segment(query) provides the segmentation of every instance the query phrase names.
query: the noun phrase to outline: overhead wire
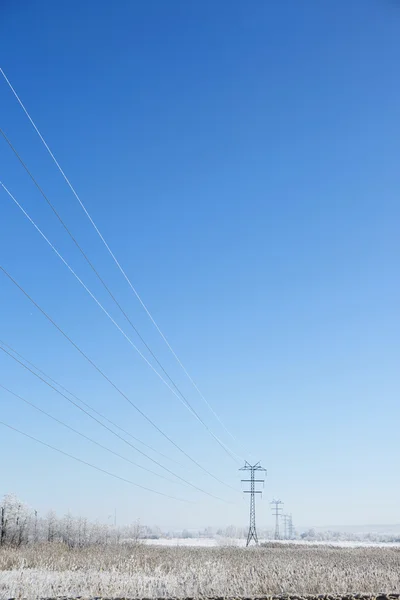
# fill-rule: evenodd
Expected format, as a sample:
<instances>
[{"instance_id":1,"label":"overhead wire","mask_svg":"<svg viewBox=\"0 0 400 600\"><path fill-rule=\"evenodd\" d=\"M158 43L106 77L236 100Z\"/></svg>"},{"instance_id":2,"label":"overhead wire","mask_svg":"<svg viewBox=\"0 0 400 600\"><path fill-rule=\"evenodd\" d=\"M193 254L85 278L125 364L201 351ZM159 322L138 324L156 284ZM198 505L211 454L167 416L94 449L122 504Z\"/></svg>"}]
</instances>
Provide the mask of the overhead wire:
<instances>
[{"instance_id":1,"label":"overhead wire","mask_svg":"<svg viewBox=\"0 0 400 600\"><path fill-rule=\"evenodd\" d=\"M152 489L117 475L109 471L99 467L66 452L45 442L2 421L0 421L0 425L1 425L30 439L48 448L96 470L114 478L142 489L170 499L186 503L190 503L190 501L166 494L157 490Z\"/></svg>"},{"instance_id":2,"label":"overhead wire","mask_svg":"<svg viewBox=\"0 0 400 600\"><path fill-rule=\"evenodd\" d=\"M183 394L171 379L173 384L178 391L180 395L174 390L134 343L122 328L118 324L97 298L90 290L83 281L55 247L36 223L1 180L0 185L24 215L30 222L50 247L65 265L80 284L125 338L128 342L152 370L168 388L178 399L194 416L206 429L228 455L234 460L236 460L232 452L226 446L211 430L193 408Z\"/></svg>"},{"instance_id":3,"label":"overhead wire","mask_svg":"<svg viewBox=\"0 0 400 600\"><path fill-rule=\"evenodd\" d=\"M87 408L92 412L132 439L141 444L145 447L163 458L172 462L180 467L184 466L177 461L159 451L145 442L144 442L120 426L84 401L51 377L33 363L19 353L11 346L0 339L0 345L6 348L42 375L48 380L57 386Z\"/></svg>"},{"instance_id":4,"label":"overhead wire","mask_svg":"<svg viewBox=\"0 0 400 600\"><path fill-rule=\"evenodd\" d=\"M5 132L0 127L0 132L14 154L58 220L96 276L141 341L155 361L183 399L186 404L193 412L196 417L205 428L211 436L215 438L218 443L223 445L223 449L229 453L232 458L241 458L217 437L213 433L188 400L176 383L169 374L151 348L145 340L117 299L73 234L38 182Z\"/></svg>"},{"instance_id":5,"label":"overhead wire","mask_svg":"<svg viewBox=\"0 0 400 600\"><path fill-rule=\"evenodd\" d=\"M64 398L70 403L112 434L155 464L187 485L198 491L216 499L224 502L226 501L202 489L179 475L158 461L149 456L130 442L81 407L75 402L66 396L51 384L46 381L43 377L34 372L31 368L24 364L17 358L0 345L0 350L6 354L53 390Z\"/></svg>"},{"instance_id":6,"label":"overhead wire","mask_svg":"<svg viewBox=\"0 0 400 600\"><path fill-rule=\"evenodd\" d=\"M104 372L68 335L48 314L11 275L1 264L0 269L4 274L25 296L41 313L63 336L93 367L121 396L131 404L134 409L166 439L194 464L212 478L224 486L237 492L238 490L234 488L217 477L199 463L182 448L171 438L126 395Z\"/></svg>"},{"instance_id":7,"label":"overhead wire","mask_svg":"<svg viewBox=\"0 0 400 600\"><path fill-rule=\"evenodd\" d=\"M14 392L2 384L0 382L0 388L12 395L39 412L81 437L123 460L151 474L161 478L171 483L179 483L160 474L137 463L102 444L59 419L25 398Z\"/></svg>"},{"instance_id":8,"label":"overhead wire","mask_svg":"<svg viewBox=\"0 0 400 600\"><path fill-rule=\"evenodd\" d=\"M116 265L148 316L161 337L179 365L201 398L226 432L237 444L242 445L230 430L226 426L222 420L205 397L179 358L139 294L103 236L77 192L63 170L25 106L1 67L0 71L13 94L33 127L46 149L65 181L86 215Z\"/></svg>"}]
</instances>

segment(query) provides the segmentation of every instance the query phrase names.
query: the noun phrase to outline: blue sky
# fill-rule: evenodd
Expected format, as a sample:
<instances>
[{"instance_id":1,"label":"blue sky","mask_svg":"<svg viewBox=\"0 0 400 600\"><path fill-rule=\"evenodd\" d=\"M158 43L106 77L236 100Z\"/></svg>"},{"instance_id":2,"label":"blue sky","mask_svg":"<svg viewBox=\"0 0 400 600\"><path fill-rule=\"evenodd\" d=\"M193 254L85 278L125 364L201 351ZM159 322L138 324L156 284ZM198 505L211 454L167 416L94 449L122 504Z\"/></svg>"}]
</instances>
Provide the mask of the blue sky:
<instances>
[{"instance_id":1,"label":"blue sky","mask_svg":"<svg viewBox=\"0 0 400 600\"><path fill-rule=\"evenodd\" d=\"M296 523L330 525L398 522L399 485L394 475L399 459L399 240L400 131L398 66L400 58L399 9L390 1L178 2L76 2L1 3L0 62L100 229L171 344L210 403L249 453L268 469L264 499L258 514L260 524L273 524L268 501L279 495ZM9 431L1 429L2 475L0 493L12 491L43 512L51 508L106 520L116 506L121 523L137 519L166 527L247 524L247 498L218 484L181 456L102 379L3 275L0 279L0 338L72 391L136 435L181 464L166 463L195 484L233 503L227 504L145 474L47 420L2 391L2 420L59 448L138 483L195 501L195 507L157 497L77 464ZM238 467L147 367L1 189L0 262L34 298L131 399L193 457L220 478L240 490ZM227 436L182 372L123 279L5 83L0 81L0 124L152 349L210 428L242 456L242 448ZM0 178L122 327L135 337L4 141L0 140ZM104 444L146 466L152 467L4 355L0 357L1 383Z\"/></svg>"}]
</instances>

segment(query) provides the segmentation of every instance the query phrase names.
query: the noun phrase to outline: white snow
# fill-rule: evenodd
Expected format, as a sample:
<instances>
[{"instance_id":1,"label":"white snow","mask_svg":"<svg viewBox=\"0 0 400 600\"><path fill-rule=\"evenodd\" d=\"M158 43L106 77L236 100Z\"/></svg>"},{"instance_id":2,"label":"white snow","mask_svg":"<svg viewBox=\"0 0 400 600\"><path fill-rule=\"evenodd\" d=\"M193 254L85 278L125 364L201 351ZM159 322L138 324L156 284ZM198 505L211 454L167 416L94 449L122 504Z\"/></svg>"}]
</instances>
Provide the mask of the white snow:
<instances>
[{"instance_id":1,"label":"white snow","mask_svg":"<svg viewBox=\"0 0 400 600\"><path fill-rule=\"evenodd\" d=\"M221 538L173 538L147 539L142 541L148 545L167 546L200 547L213 547L230 546L243 547L247 544L245 539ZM315 545L322 546L331 546L347 548L366 547L400 547L400 543L382 543L362 541L316 541L294 540L280 540L277 542L270 539L266 540L260 539L259 543L268 543L293 544L305 546Z\"/></svg>"}]
</instances>

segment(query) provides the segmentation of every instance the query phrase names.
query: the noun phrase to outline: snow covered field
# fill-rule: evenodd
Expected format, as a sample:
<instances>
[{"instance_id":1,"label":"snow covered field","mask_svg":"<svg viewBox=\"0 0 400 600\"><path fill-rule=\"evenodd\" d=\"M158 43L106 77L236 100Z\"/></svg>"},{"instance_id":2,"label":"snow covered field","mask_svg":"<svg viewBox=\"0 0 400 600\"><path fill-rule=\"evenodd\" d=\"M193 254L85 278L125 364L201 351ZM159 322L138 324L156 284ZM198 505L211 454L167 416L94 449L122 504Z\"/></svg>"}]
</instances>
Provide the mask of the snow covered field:
<instances>
[{"instance_id":1,"label":"snow covered field","mask_svg":"<svg viewBox=\"0 0 400 600\"><path fill-rule=\"evenodd\" d=\"M396 547L343 548L302 544L296 546L284 544L248 550L238 547L204 547L204 543L215 544L218 540L200 540L202 547L189 547L198 540L184 540L186 547L148 544L112 544L70 549L64 544L40 544L16 548L0 547L0 600L9 598L102 597L158 598L241 597L269 596L276 594L325 594L344 595L350 593L400 593L400 549Z\"/></svg>"},{"instance_id":2,"label":"snow covered field","mask_svg":"<svg viewBox=\"0 0 400 600\"><path fill-rule=\"evenodd\" d=\"M223 538L214 537L216 538L186 538L152 539L142 540L145 544L149 545L173 547L175 546L184 547L222 547L226 546L233 547L246 547L246 539ZM371 547L386 548L400 547L400 543L395 544L391 543L382 543L362 541L319 541L289 540L279 540L278 542L269 539L267 540L259 539L260 544L265 543L278 543L283 545L294 544L301 546L329 546L347 548L364 548Z\"/></svg>"}]
</instances>

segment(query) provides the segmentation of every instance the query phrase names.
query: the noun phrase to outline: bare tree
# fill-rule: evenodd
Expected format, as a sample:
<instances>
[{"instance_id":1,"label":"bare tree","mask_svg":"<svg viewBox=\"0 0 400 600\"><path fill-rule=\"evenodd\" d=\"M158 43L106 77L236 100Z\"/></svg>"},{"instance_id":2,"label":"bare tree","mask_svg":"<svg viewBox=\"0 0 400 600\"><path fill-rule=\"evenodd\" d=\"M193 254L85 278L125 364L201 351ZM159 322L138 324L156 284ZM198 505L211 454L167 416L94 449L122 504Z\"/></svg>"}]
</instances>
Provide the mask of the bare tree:
<instances>
[{"instance_id":1,"label":"bare tree","mask_svg":"<svg viewBox=\"0 0 400 600\"><path fill-rule=\"evenodd\" d=\"M29 541L29 529L32 519L32 511L24 504L13 495L6 495L1 502L0 509L0 545L20 546Z\"/></svg>"}]
</instances>

